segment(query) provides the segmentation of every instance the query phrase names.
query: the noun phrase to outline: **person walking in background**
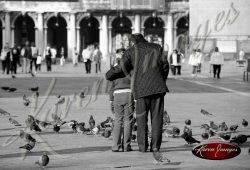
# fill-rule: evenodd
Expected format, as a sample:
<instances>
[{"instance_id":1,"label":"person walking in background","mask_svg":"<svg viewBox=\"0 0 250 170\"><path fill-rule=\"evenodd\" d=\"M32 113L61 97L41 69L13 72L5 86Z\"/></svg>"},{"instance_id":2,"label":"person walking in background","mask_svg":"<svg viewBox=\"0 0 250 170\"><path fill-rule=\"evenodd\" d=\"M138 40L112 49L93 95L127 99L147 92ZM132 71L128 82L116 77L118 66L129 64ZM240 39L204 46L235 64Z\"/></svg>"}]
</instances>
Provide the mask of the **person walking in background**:
<instances>
[{"instance_id":1,"label":"person walking in background","mask_svg":"<svg viewBox=\"0 0 250 170\"><path fill-rule=\"evenodd\" d=\"M203 54L202 54L200 49L199 48L196 52L197 62L198 64L197 69L197 73L201 73L201 69L203 61Z\"/></svg>"},{"instance_id":2,"label":"person walking in background","mask_svg":"<svg viewBox=\"0 0 250 170\"><path fill-rule=\"evenodd\" d=\"M176 75L177 72L177 75L181 75L181 61L182 57L180 53L175 49L172 54L171 54L169 59L171 67L172 74L175 75Z\"/></svg>"},{"instance_id":3,"label":"person walking in background","mask_svg":"<svg viewBox=\"0 0 250 170\"><path fill-rule=\"evenodd\" d=\"M11 64L11 74L16 74L17 72L17 65L20 61L19 60L20 56L20 52L18 48L17 47L16 43L14 43L14 46L11 51L12 56L11 59L12 57Z\"/></svg>"},{"instance_id":4,"label":"person walking in background","mask_svg":"<svg viewBox=\"0 0 250 170\"><path fill-rule=\"evenodd\" d=\"M239 52L239 60L244 60L245 53L243 49L242 48Z\"/></svg>"},{"instance_id":5,"label":"person walking in background","mask_svg":"<svg viewBox=\"0 0 250 170\"><path fill-rule=\"evenodd\" d=\"M6 74L9 74L10 68L11 60L10 56L11 58L10 48L9 50L9 45L7 42L6 44L3 49L2 49L0 58L2 63L2 74L4 74L6 70Z\"/></svg>"},{"instance_id":6,"label":"person walking in background","mask_svg":"<svg viewBox=\"0 0 250 170\"><path fill-rule=\"evenodd\" d=\"M96 69L96 73L98 73L98 71L101 72L101 64L102 54L100 50L99 51L99 47L98 44L95 44L95 48L93 52L93 56Z\"/></svg>"},{"instance_id":7,"label":"person walking in background","mask_svg":"<svg viewBox=\"0 0 250 170\"><path fill-rule=\"evenodd\" d=\"M40 53L39 53L37 57L36 63L37 67L37 71L41 71L41 69L42 57Z\"/></svg>"},{"instance_id":8,"label":"person walking in background","mask_svg":"<svg viewBox=\"0 0 250 170\"><path fill-rule=\"evenodd\" d=\"M64 66L65 62L65 54L64 47L61 47L61 49L60 56L61 54L60 59L60 65L63 66Z\"/></svg>"},{"instance_id":9,"label":"person walking in background","mask_svg":"<svg viewBox=\"0 0 250 170\"><path fill-rule=\"evenodd\" d=\"M36 47L34 42L33 41L31 45L32 57L30 61L30 72L32 72L33 65L34 63L35 70L35 74L37 70L36 62L38 54L38 48Z\"/></svg>"},{"instance_id":10,"label":"person walking in background","mask_svg":"<svg viewBox=\"0 0 250 170\"><path fill-rule=\"evenodd\" d=\"M189 64L192 65L192 77L197 76L197 72L198 62L198 58L196 54L196 49L194 49L189 58Z\"/></svg>"},{"instance_id":11,"label":"person walking in background","mask_svg":"<svg viewBox=\"0 0 250 170\"><path fill-rule=\"evenodd\" d=\"M75 46L73 50L72 63L73 61L73 66L77 66L78 64L78 59L79 53L76 47Z\"/></svg>"},{"instance_id":12,"label":"person walking in background","mask_svg":"<svg viewBox=\"0 0 250 170\"><path fill-rule=\"evenodd\" d=\"M213 71L214 77L215 79L217 75L217 79L220 79L221 67L224 63L224 58L221 52L219 52L219 48L217 47L215 47L215 49L213 53L211 55L210 63L213 67Z\"/></svg>"},{"instance_id":13,"label":"person walking in background","mask_svg":"<svg viewBox=\"0 0 250 170\"><path fill-rule=\"evenodd\" d=\"M56 64L57 50L55 46L50 48L51 54L51 61L52 59L51 63L53 64Z\"/></svg>"},{"instance_id":14,"label":"person walking in background","mask_svg":"<svg viewBox=\"0 0 250 170\"><path fill-rule=\"evenodd\" d=\"M50 71L51 73L52 67L51 69L52 65L52 60L51 55L52 57L51 49L49 45L50 44L48 44L45 49L45 52L44 53L46 61L47 69L48 73Z\"/></svg>"},{"instance_id":15,"label":"person walking in background","mask_svg":"<svg viewBox=\"0 0 250 170\"><path fill-rule=\"evenodd\" d=\"M117 79L112 82L112 86L110 90L110 97L112 111L115 115L115 120L113 132L113 140L112 151L115 152L123 151L127 152L132 151L131 144L132 127L133 111L134 106L133 108L134 101L133 103L133 98L130 87L130 81L131 83L130 77L124 77L126 78L121 78ZM121 48L116 51L116 65L120 65L121 56L122 56L125 49ZM122 137L123 134L123 139Z\"/></svg>"},{"instance_id":16,"label":"person walking in background","mask_svg":"<svg viewBox=\"0 0 250 170\"><path fill-rule=\"evenodd\" d=\"M163 50L160 45L154 43L150 43L145 40L142 34L132 34L130 40L134 45L125 51L122 57L121 62L122 64L116 66L110 69L106 74L106 79L112 81L119 78L123 78L131 73L132 73L131 87L133 95L136 101L136 107L137 135L137 140L140 152L146 152L149 146L151 151L155 152L159 152L162 142L163 115L164 107L164 98L165 94L169 91L166 85L166 81L168 76L169 68L169 64L167 60L164 60L165 57L161 55ZM148 141L148 115L150 111L152 132L152 136L150 146Z\"/></svg>"},{"instance_id":17,"label":"person walking in background","mask_svg":"<svg viewBox=\"0 0 250 170\"><path fill-rule=\"evenodd\" d=\"M93 54L93 51L91 49L91 45L88 45L87 48L82 51L82 54L83 60L85 64L86 73L89 74L91 73L91 62Z\"/></svg>"},{"instance_id":18,"label":"person walking in background","mask_svg":"<svg viewBox=\"0 0 250 170\"><path fill-rule=\"evenodd\" d=\"M22 52L23 58L23 63L24 73L27 73L28 67L29 69L29 64L32 58L32 53L31 48L29 42L30 41L26 41L25 43L25 47L23 49L25 50ZM30 73L31 73L30 69L29 72Z\"/></svg>"}]
</instances>

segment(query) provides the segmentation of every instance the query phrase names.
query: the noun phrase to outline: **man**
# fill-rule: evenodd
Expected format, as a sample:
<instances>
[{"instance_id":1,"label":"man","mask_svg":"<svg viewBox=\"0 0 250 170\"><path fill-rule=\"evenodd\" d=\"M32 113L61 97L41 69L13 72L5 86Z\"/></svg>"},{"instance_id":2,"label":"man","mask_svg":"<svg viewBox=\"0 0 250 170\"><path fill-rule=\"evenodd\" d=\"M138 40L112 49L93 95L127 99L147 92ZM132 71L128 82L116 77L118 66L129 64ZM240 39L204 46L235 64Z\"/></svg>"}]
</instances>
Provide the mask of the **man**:
<instances>
[{"instance_id":1,"label":"man","mask_svg":"<svg viewBox=\"0 0 250 170\"><path fill-rule=\"evenodd\" d=\"M23 63L24 67L23 65L24 68L24 72L27 73L28 65L30 62L32 57L32 53L30 45L28 40L27 42L26 40L25 45L23 53Z\"/></svg>"},{"instance_id":2,"label":"man","mask_svg":"<svg viewBox=\"0 0 250 170\"><path fill-rule=\"evenodd\" d=\"M85 64L86 73L89 74L91 73L91 63L93 52L91 49L91 45L88 45L87 48L82 51L82 54L83 60Z\"/></svg>"},{"instance_id":3,"label":"man","mask_svg":"<svg viewBox=\"0 0 250 170\"><path fill-rule=\"evenodd\" d=\"M148 129L147 122L149 110L151 115L152 135L150 146L150 151L158 152L160 148L162 141L163 111L164 113L164 98L165 94L169 91L166 85L166 81L168 76L169 68L168 62L162 54L162 50L161 46L156 44L147 42L141 34L132 34L130 40L135 44L124 52L123 56L121 60L121 65L118 65L110 69L106 74L106 78L111 81L115 80L115 79L124 77L130 73L132 73L131 87L133 95L136 101L136 118L138 127L137 132L139 151L142 152L146 152L149 146L148 141Z\"/></svg>"},{"instance_id":4,"label":"man","mask_svg":"<svg viewBox=\"0 0 250 170\"><path fill-rule=\"evenodd\" d=\"M99 48L98 44L95 44L95 49L93 53L93 56L96 68L96 73L98 73L98 71L101 72L101 64L102 54L100 50L99 49Z\"/></svg>"},{"instance_id":5,"label":"man","mask_svg":"<svg viewBox=\"0 0 250 170\"><path fill-rule=\"evenodd\" d=\"M17 65L19 61L20 52L18 48L17 47L16 43L14 43L14 46L11 51L12 55L11 66L11 72L12 74L16 74L17 72Z\"/></svg>"},{"instance_id":6,"label":"man","mask_svg":"<svg viewBox=\"0 0 250 170\"><path fill-rule=\"evenodd\" d=\"M45 49L44 54L46 61L47 69L48 73L50 71L51 73L51 69L52 65L51 67L52 63L52 54L51 49L49 44L48 44Z\"/></svg>"}]
</instances>

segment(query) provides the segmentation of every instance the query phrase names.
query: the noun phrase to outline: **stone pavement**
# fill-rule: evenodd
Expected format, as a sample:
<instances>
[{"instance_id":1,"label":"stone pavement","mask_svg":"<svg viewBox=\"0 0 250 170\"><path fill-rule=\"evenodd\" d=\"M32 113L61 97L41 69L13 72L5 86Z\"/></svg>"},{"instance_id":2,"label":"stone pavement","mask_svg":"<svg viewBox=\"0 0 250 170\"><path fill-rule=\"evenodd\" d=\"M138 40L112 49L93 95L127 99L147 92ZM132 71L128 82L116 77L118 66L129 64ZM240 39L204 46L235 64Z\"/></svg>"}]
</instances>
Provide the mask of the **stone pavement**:
<instances>
[{"instance_id":1,"label":"stone pavement","mask_svg":"<svg viewBox=\"0 0 250 170\"><path fill-rule=\"evenodd\" d=\"M226 160L215 161L202 159L194 156L191 151L193 146L188 146L183 139L164 136L161 151L173 162L163 165L156 164L151 153L139 153L136 141L132 143L133 152L123 153L115 153L111 152L112 141L103 137L78 134L73 134L67 126L63 126L60 134L54 134L52 128L47 129L46 131L34 136L38 141L34 149L23 159L22 155L23 151L17 148L25 143L20 138L16 140L8 146L3 145L23 127L16 128L8 122L8 118L4 116L0 116L0 142L1 146L0 161L0 169L6 170L19 169L38 169L34 163L44 151L48 151L51 160L47 169L87 169L91 170L100 169L136 169L140 170L157 169L226 169L249 169L249 160L248 149L250 145L249 141L241 146L241 154L234 158ZM176 126L183 130L185 119L191 119L192 123L191 127L195 138L202 141L200 125L208 122L212 120L216 123L226 122L229 126L235 124L239 124L240 126L236 133L231 135L244 134L250 134L249 126L245 127L241 126L241 121L244 118L250 121L249 92L249 83L242 81L242 72L241 68L233 67L233 62L228 62L223 68L222 77L221 81L214 80L210 77L208 64L204 64L204 70L201 77L195 78L190 77L191 69L188 65L183 65L183 75L176 77L170 76L168 83L170 87L173 91L165 96L165 107L170 115L171 119L171 126ZM108 95L104 94L99 94L95 101L95 96L88 95L84 101L83 105L90 101L86 108L79 107L78 103L73 103L65 120L77 120L87 122L91 113L98 124L108 116L114 116L110 113ZM32 113L32 108L25 107L22 102L22 94L15 97L8 96L0 97L0 108L7 110L19 122L23 125L28 114ZM103 77L104 73L96 75L97 74L86 75L82 63L79 67L73 68L71 64L67 64L63 67L57 66L54 67L54 72L50 73L43 72L37 74L37 80L41 77L95 77L93 76ZM51 95L43 108L36 118L43 119L48 109L52 108L57 99L55 96ZM26 81L25 77L30 77L30 75L23 74L19 74L17 79L11 81L10 76L0 75L0 84L9 83L16 81ZM202 107L215 115L210 117L205 116L200 113ZM42 92L39 101L40 103L45 97ZM75 89L74 83L70 82L70 88ZM73 94L68 94L64 96L71 99ZM236 84L240 87L236 89L233 88ZM65 106L64 104L61 108L62 112ZM191 90L194 86L197 90ZM208 90L208 88L215 89L217 90ZM229 89L234 91L227 91Z\"/></svg>"}]
</instances>

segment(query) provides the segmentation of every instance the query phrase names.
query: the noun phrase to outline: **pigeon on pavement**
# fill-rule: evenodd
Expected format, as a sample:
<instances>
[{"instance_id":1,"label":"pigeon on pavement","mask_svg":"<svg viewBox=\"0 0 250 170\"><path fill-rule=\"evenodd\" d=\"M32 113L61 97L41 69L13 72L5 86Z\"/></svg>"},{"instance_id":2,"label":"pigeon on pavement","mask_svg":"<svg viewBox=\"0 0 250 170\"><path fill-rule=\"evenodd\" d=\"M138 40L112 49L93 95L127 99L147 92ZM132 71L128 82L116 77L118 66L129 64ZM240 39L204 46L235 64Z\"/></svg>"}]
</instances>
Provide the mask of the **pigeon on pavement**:
<instances>
[{"instance_id":1,"label":"pigeon on pavement","mask_svg":"<svg viewBox=\"0 0 250 170\"><path fill-rule=\"evenodd\" d=\"M23 98L25 107L26 106L28 106L31 102L24 93Z\"/></svg>"},{"instance_id":2,"label":"pigeon on pavement","mask_svg":"<svg viewBox=\"0 0 250 170\"><path fill-rule=\"evenodd\" d=\"M20 130L20 135L19 136L27 142L36 142L36 141L31 135L27 133L22 130Z\"/></svg>"},{"instance_id":3,"label":"pigeon on pavement","mask_svg":"<svg viewBox=\"0 0 250 170\"><path fill-rule=\"evenodd\" d=\"M90 129L93 129L95 126L95 121L92 114L91 116L90 114L89 123Z\"/></svg>"},{"instance_id":4,"label":"pigeon on pavement","mask_svg":"<svg viewBox=\"0 0 250 170\"><path fill-rule=\"evenodd\" d=\"M166 125L170 123L170 117L166 110L163 112L163 125Z\"/></svg>"},{"instance_id":5,"label":"pigeon on pavement","mask_svg":"<svg viewBox=\"0 0 250 170\"><path fill-rule=\"evenodd\" d=\"M23 146L19 147L21 149L25 149L30 152L34 147L35 146L35 142L30 142L28 143Z\"/></svg>"},{"instance_id":6,"label":"pigeon on pavement","mask_svg":"<svg viewBox=\"0 0 250 170\"><path fill-rule=\"evenodd\" d=\"M224 122L222 122L219 126L219 130L222 131L227 131L228 129L228 127L226 123Z\"/></svg>"},{"instance_id":7,"label":"pigeon on pavement","mask_svg":"<svg viewBox=\"0 0 250 170\"><path fill-rule=\"evenodd\" d=\"M2 86L1 89L5 91L9 90L11 88L7 86Z\"/></svg>"},{"instance_id":8,"label":"pigeon on pavement","mask_svg":"<svg viewBox=\"0 0 250 170\"><path fill-rule=\"evenodd\" d=\"M197 140L196 139L189 135L185 132L186 133L182 134L181 138L182 137L188 144L199 143L201 142Z\"/></svg>"},{"instance_id":9,"label":"pigeon on pavement","mask_svg":"<svg viewBox=\"0 0 250 170\"><path fill-rule=\"evenodd\" d=\"M230 130L234 132L236 131L239 126L237 125L232 125L231 127L230 125Z\"/></svg>"},{"instance_id":10,"label":"pigeon on pavement","mask_svg":"<svg viewBox=\"0 0 250 170\"><path fill-rule=\"evenodd\" d=\"M209 116L214 115L212 114L207 111L203 109L201 109L201 113L204 115Z\"/></svg>"},{"instance_id":11,"label":"pigeon on pavement","mask_svg":"<svg viewBox=\"0 0 250 170\"><path fill-rule=\"evenodd\" d=\"M247 140L250 136L250 135L246 135L240 134L237 136L233 137L230 141L230 143L235 143L239 145L244 143L248 141Z\"/></svg>"},{"instance_id":12,"label":"pigeon on pavement","mask_svg":"<svg viewBox=\"0 0 250 170\"><path fill-rule=\"evenodd\" d=\"M242 121L242 125L245 127L249 126L248 125L248 121L244 119Z\"/></svg>"},{"instance_id":13,"label":"pigeon on pavement","mask_svg":"<svg viewBox=\"0 0 250 170\"><path fill-rule=\"evenodd\" d=\"M28 89L33 92L37 92L39 90L39 86L35 87L32 87Z\"/></svg>"},{"instance_id":14,"label":"pigeon on pavement","mask_svg":"<svg viewBox=\"0 0 250 170\"><path fill-rule=\"evenodd\" d=\"M16 88L9 88L8 92L13 92L17 90Z\"/></svg>"},{"instance_id":15,"label":"pigeon on pavement","mask_svg":"<svg viewBox=\"0 0 250 170\"><path fill-rule=\"evenodd\" d=\"M217 125L212 121L210 121L210 128L215 131L218 131L219 129L218 125Z\"/></svg>"},{"instance_id":16,"label":"pigeon on pavement","mask_svg":"<svg viewBox=\"0 0 250 170\"><path fill-rule=\"evenodd\" d=\"M45 151L38 161L35 162L35 164L36 164L41 168L45 168L48 164L50 159L49 158L46 152Z\"/></svg>"},{"instance_id":17,"label":"pigeon on pavement","mask_svg":"<svg viewBox=\"0 0 250 170\"><path fill-rule=\"evenodd\" d=\"M60 97L58 101L55 105L59 105L64 103L65 102L65 98L63 96L62 98Z\"/></svg>"},{"instance_id":18,"label":"pigeon on pavement","mask_svg":"<svg viewBox=\"0 0 250 170\"><path fill-rule=\"evenodd\" d=\"M186 119L185 122L186 125L191 125L191 120L190 119Z\"/></svg>"},{"instance_id":19,"label":"pigeon on pavement","mask_svg":"<svg viewBox=\"0 0 250 170\"><path fill-rule=\"evenodd\" d=\"M35 121L30 125L30 130L37 132L41 132L42 131L38 125L37 125Z\"/></svg>"}]
</instances>

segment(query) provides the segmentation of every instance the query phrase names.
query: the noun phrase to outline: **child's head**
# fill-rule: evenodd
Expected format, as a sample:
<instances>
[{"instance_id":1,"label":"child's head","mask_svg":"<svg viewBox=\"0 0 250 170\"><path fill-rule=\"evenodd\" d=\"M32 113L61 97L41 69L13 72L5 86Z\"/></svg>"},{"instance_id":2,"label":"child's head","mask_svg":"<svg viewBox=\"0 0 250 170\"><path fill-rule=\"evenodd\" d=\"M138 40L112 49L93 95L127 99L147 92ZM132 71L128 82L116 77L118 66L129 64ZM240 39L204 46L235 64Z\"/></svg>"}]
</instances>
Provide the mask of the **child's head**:
<instances>
[{"instance_id":1,"label":"child's head","mask_svg":"<svg viewBox=\"0 0 250 170\"><path fill-rule=\"evenodd\" d=\"M119 64L120 63L120 59L121 59L123 54L125 51L125 49L123 48L119 48L121 49L117 49L116 52L116 63Z\"/></svg>"}]
</instances>

